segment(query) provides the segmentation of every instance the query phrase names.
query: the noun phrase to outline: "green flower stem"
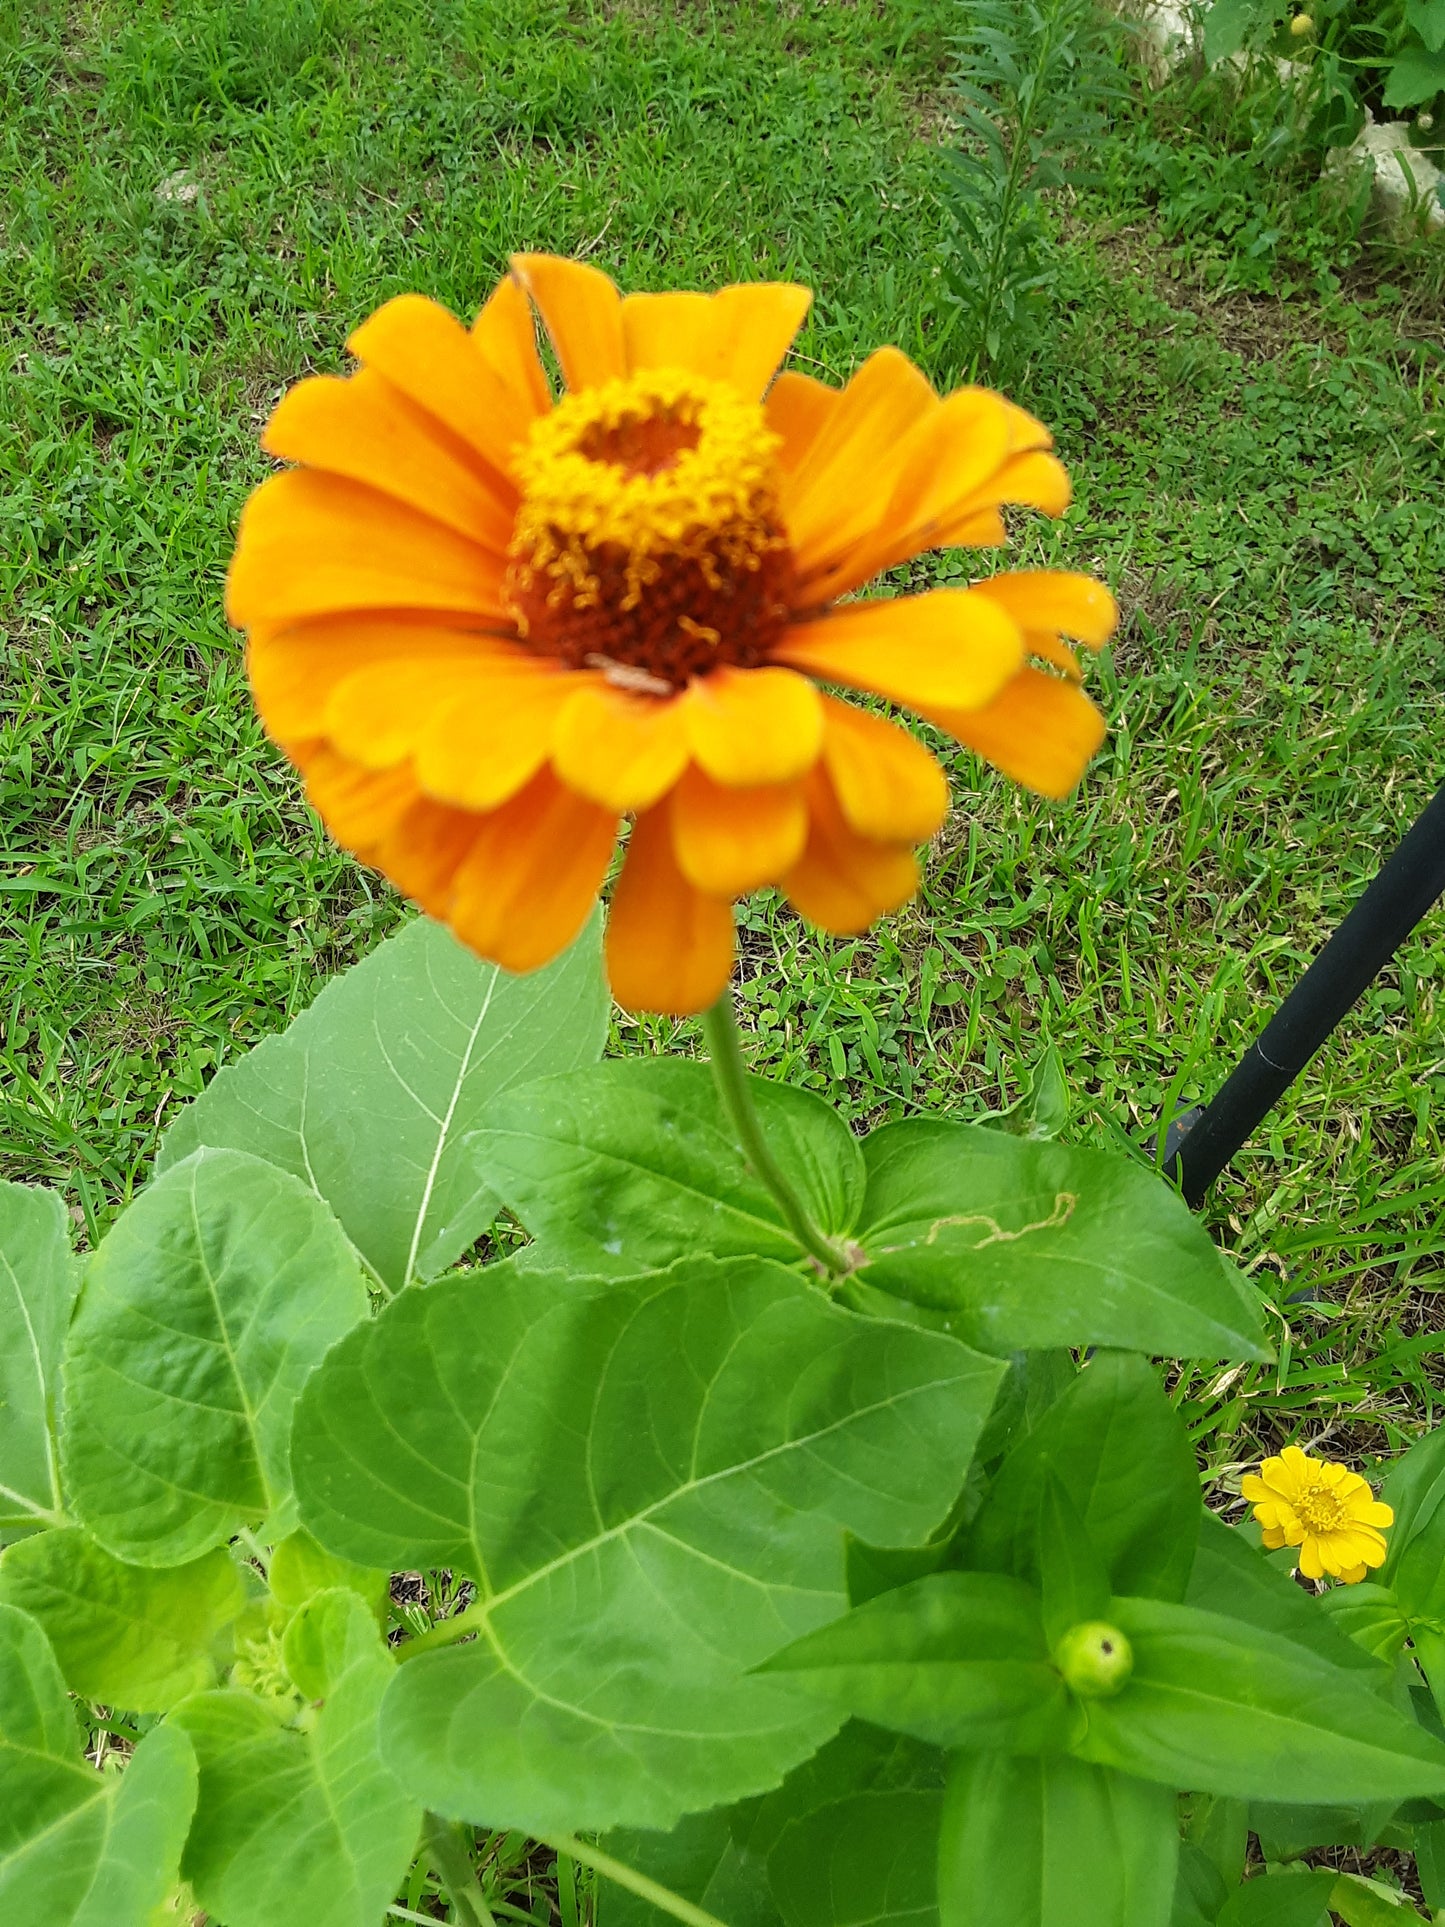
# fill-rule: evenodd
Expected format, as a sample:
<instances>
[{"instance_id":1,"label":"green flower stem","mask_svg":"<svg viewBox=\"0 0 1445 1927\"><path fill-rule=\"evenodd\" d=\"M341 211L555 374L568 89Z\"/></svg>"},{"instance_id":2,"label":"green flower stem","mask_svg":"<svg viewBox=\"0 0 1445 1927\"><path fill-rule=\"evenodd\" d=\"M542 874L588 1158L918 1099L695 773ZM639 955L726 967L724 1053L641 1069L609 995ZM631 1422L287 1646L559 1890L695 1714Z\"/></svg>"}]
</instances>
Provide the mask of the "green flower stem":
<instances>
[{"instance_id":1,"label":"green flower stem","mask_svg":"<svg viewBox=\"0 0 1445 1927\"><path fill-rule=\"evenodd\" d=\"M465 1927L497 1927L475 1874L470 1853L460 1829L453 1823L433 1812L427 1812L424 1823L424 1842L428 1856L451 1901L453 1919Z\"/></svg>"},{"instance_id":2,"label":"green flower stem","mask_svg":"<svg viewBox=\"0 0 1445 1927\"><path fill-rule=\"evenodd\" d=\"M725 1927L718 1918L593 1845L566 1834L538 1836L544 1844L558 1853L564 1853L606 1878L627 1889L690 1927Z\"/></svg>"},{"instance_id":3,"label":"green flower stem","mask_svg":"<svg viewBox=\"0 0 1445 1927\"><path fill-rule=\"evenodd\" d=\"M817 1227L768 1145L748 1085L748 1075L729 990L700 1017L719 1093L749 1165L776 1201L792 1233L828 1276L845 1275L850 1267L847 1253Z\"/></svg>"}]
</instances>

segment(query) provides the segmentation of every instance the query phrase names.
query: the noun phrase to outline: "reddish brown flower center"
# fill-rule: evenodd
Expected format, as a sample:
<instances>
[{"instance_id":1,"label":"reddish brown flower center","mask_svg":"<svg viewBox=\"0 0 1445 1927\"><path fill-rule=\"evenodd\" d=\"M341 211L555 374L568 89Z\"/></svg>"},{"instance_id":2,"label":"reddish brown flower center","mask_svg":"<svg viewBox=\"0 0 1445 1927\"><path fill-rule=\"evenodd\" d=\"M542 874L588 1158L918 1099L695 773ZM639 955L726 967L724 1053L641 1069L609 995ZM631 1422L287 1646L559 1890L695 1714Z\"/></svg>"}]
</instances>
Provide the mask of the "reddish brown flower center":
<instances>
[{"instance_id":1,"label":"reddish brown flower center","mask_svg":"<svg viewBox=\"0 0 1445 1927\"><path fill-rule=\"evenodd\" d=\"M536 426L517 467L524 495L511 548L508 591L520 634L531 648L576 668L597 666L622 687L668 692L722 664L754 666L765 660L788 619L794 569L777 507L774 472L776 437L766 428L761 409L719 384L663 369L568 396Z\"/></svg>"}]
</instances>

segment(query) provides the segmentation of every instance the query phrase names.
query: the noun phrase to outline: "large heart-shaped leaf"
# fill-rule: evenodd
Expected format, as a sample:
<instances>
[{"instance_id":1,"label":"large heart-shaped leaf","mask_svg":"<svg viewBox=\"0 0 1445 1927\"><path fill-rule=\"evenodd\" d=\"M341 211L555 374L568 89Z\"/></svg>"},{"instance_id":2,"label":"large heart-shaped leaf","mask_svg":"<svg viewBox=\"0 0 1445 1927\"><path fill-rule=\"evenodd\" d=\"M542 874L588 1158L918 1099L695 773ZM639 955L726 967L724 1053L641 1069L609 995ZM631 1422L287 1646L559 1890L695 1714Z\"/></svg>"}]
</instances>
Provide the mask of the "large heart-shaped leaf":
<instances>
[{"instance_id":1,"label":"large heart-shaped leaf","mask_svg":"<svg viewBox=\"0 0 1445 1927\"><path fill-rule=\"evenodd\" d=\"M625 1273L662 1266L701 1250L720 1257L754 1254L792 1264L805 1256L770 1194L748 1167L721 1105L708 1065L633 1058L511 1091L492 1104L472 1142L480 1165L513 1211L549 1251ZM855 1222L863 1195L863 1163L857 1142L840 1116L811 1092L754 1077L748 1081L770 1148L793 1179L815 1221L829 1235L846 1234Z\"/></svg>"},{"instance_id":2,"label":"large heart-shaped leaf","mask_svg":"<svg viewBox=\"0 0 1445 1927\"><path fill-rule=\"evenodd\" d=\"M1156 1600L1115 1599L1109 1614L1134 1647L1130 1683L1114 1698L1091 1701L1087 1730L1073 1745L1078 1755L1169 1786L1268 1801L1285 1789L1301 1802L1349 1802L1445 1794L1445 1746L1371 1690L1359 1674L1334 1667L1297 1644L1234 1619Z\"/></svg>"},{"instance_id":3,"label":"large heart-shaped leaf","mask_svg":"<svg viewBox=\"0 0 1445 1927\"><path fill-rule=\"evenodd\" d=\"M190 1736L199 1762L200 1784L195 1821L185 1850L184 1870L202 1906L230 1927L375 1927L395 1893L416 1847L422 1812L382 1763L378 1743L378 1707L394 1668L365 1602L347 1589L318 1594L304 1610L310 1635L306 1643L319 1705L299 1724L287 1704L233 1688L200 1694L178 1706L172 1717Z\"/></svg>"},{"instance_id":4,"label":"large heart-shaped leaf","mask_svg":"<svg viewBox=\"0 0 1445 1927\"><path fill-rule=\"evenodd\" d=\"M1055 1479L1069 1498L1116 1591L1180 1599L1191 1569L1201 1509L1197 1468L1186 1431L1147 1361L1130 1352L1097 1355L1004 1460L976 1521L969 1543L970 1563L1039 1578L1038 1524L1050 1481Z\"/></svg>"},{"instance_id":5,"label":"large heart-shaped leaf","mask_svg":"<svg viewBox=\"0 0 1445 1927\"><path fill-rule=\"evenodd\" d=\"M1029 1750L1065 1744L1070 1706L1062 1678L1051 1663L1037 1594L1021 1581L1001 1573L945 1572L921 1579L875 1599L782 1649L765 1666L852 1715L947 1748Z\"/></svg>"},{"instance_id":6,"label":"large heart-shaped leaf","mask_svg":"<svg viewBox=\"0 0 1445 1927\"><path fill-rule=\"evenodd\" d=\"M938 1842L943 1796L939 1790L898 1790L857 1793L811 1812L787 1827L767 1860L770 1883L786 1927L936 1927Z\"/></svg>"},{"instance_id":7,"label":"large heart-shaped leaf","mask_svg":"<svg viewBox=\"0 0 1445 1927\"><path fill-rule=\"evenodd\" d=\"M10 1548L0 1560L0 1599L30 1613L46 1632L71 1691L86 1698L141 1713L163 1712L180 1699L215 1682L221 1638L246 1604L240 1571L226 1550L218 1548L185 1565L161 1570L128 1565L116 1559L76 1527L31 1536Z\"/></svg>"},{"instance_id":8,"label":"large heart-shaped leaf","mask_svg":"<svg viewBox=\"0 0 1445 1927\"><path fill-rule=\"evenodd\" d=\"M448 1268L496 1215L496 1189L462 1144L487 1102L508 1087L596 1060L605 1041L608 1001L600 960L600 922L596 918L572 948L543 970L518 978L482 962L439 926L423 918L415 921L329 985L291 1026L221 1071L165 1134L158 1163L163 1171L203 1146L249 1151L296 1175L327 1202L380 1282L393 1289Z\"/></svg>"},{"instance_id":9,"label":"large heart-shaped leaf","mask_svg":"<svg viewBox=\"0 0 1445 1927\"><path fill-rule=\"evenodd\" d=\"M232 1151L203 1151L167 1172L125 1211L90 1261L66 1352L62 1463L67 1490L94 1537L118 1558L142 1565L179 1565L231 1537L242 1525L279 1513L290 1495L289 1440L292 1409L301 1384L332 1343L366 1314L366 1289L353 1250L329 1211L300 1181L262 1160Z\"/></svg>"},{"instance_id":10,"label":"large heart-shaped leaf","mask_svg":"<svg viewBox=\"0 0 1445 1927\"><path fill-rule=\"evenodd\" d=\"M917 1119L884 1126L863 1143L868 1179L858 1239L867 1257L860 1276L866 1284L947 1314L950 1330L971 1343L993 1351L1091 1345L1178 1356L1255 1358L1267 1356L1259 1306L1176 1193L1156 1175L1123 1156L949 1121Z\"/></svg>"},{"instance_id":11,"label":"large heart-shaped leaf","mask_svg":"<svg viewBox=\"0 0 1445 1927\"><path fill-rule=\"evenodd\" d=\"M734 1834L734 1809L723 1808L684 1817L668 1834L635 1829L610 1835L604 1844L610 1856L732 1927L781 1927L780 1917L768 1883L766 1861L739 1843ZM598 1882L596 1905L599 1927L662 1927L670 1916L633 1890L605 1879Z\"/></svg>"},{"instance_id":12,"label":"large heart-shaped leaf","mask_svg":"<svg viewBox=\"0 0 1445 1927\"><path fill-rule=\"evenodd\" d=\"M196 1762L184 1734L163 1726L144 1736L121 1775L99 1775L84 1762L79 1731L56 1660L37 1622L14 1606L0 1604L0 1919L17 1927L147 1927L177 1879L179 1861L196 1796Z\"/></svg>"},{"instance_id":13,"label":"large heart-shaped leaf","mask_svg":"<svg viewBox=\"0 0 1445 1927\"><path fill-rule=\"evenodd\" d=\"M57 1192L0 1181L0 1542L13 1531L55 1522L63 1514L53 1428L60 1359L78 1282L78 1272L71 1255L65 1207Z\"/></svg>"},{"instance_id":14,"label":"large heart-shaped leaf","mask_svg":"<svg viewBox=\"0 0 1445 1927\"><path fill-rule=\"evenodd\" d=\"M671 1825L683 1812L724 1803L771 1784L838 1726L840 1715L776 1679L748 1676L773 1650L845 1609L843 1529L919 1543L942 1521L954 1499L1002 1368L940 1335L849 1315L791 1272L763 1260L695 1261L644 1278L604 1283L505 1265L406 1294L336 1348L302 1395L293 1456L304 1523L324 1545L364 1565L462 1570L481 1594L456 1628L474 1641L407 1660L387 1698L382 1723L390 1760L429 1806L449 1815L535 1830Z\"/></svg>"},{"instance_id":15,"label":"large heart-shaped leaf","mask_svg":"<svg viewBox=\"0 0 1445 1927\"><path fill-rule=\"evenodd\" d=\"M1060 1754L1034 1758L971 1752L954 1760L940 1830L938 1876L941 1927L1167 1927L1174 1898L1178 1847L1175 1797L1171 1791Z\"/></svg>"}]
</instances>

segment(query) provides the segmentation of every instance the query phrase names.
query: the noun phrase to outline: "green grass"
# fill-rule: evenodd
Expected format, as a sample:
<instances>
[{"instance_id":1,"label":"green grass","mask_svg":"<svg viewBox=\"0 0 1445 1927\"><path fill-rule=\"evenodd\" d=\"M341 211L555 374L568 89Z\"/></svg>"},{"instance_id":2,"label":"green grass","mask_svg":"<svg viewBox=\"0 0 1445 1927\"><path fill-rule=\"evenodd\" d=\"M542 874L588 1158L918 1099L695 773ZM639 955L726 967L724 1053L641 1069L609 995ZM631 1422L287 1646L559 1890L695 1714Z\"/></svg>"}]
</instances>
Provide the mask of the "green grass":
<instances>
[{"instance_id":1,"label":"green grass","mask_svg":"<svg viewBox=\"0 0 1445 1927\"><path fill-rule=\"evenodd\" d=\"M343 366L345 333L388 295L415 286L470 314L517 247L585 253L633 288L797 276L819 292L803 364L839 380L879 341L895 340L943 383L933 158L953 0L749 0L733 5L474 0L37 0L1 22L0 685L0 1170L62 1187L92 1240L145 1175L161 1124L219 1063L281 1024L403 914L388 889L331 850L254 720L220 596L238 506L264 470L255 432L277 395L302 372ZM1164 1113L1213 1089L1445 773L1440 256L1362 252L1340 207L1263 164L1239 113L1212 133L1185 88L1142 106L1136 89L1091 190L1058 209L1061 283L1017 392L1055 427L1079 500L1059 527L1021 523L1013 560L1098 568L1124 604L1122 634L1092 675L1113 734L1076 798L1046 806L950 754L957 804L917 904L862 942L826 942L765 897L746 907L743 996L762 1068L830 1095L861 1121L916 1108L979 1117L1019 1099L1048 1046L1063 1058L1079 1135L1144 1143ZM1445 1049L1441 1042L1445 917L1425 922L1213 1194L1210 1222L1278 1304L1279 1365L1180 1383L1208 1466L1224 1480L1293 1425L1350 1453L1387 1453L1439 1415L1445 1271ZM619 1018L622 1049L661 1048L672 1026ZM966 575L974 556L917 567L915 582Z\"/></svg>"}]
</instances>

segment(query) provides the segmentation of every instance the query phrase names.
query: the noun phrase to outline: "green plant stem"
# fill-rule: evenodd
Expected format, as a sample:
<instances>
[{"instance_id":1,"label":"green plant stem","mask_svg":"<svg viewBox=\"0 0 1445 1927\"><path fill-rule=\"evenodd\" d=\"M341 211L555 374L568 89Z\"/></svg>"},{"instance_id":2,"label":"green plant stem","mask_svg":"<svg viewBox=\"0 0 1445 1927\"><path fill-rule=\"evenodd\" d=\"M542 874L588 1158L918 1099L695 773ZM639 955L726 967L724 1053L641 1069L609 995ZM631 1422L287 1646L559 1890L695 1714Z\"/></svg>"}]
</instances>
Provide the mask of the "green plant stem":
<instances>
[{"instance_id":1,"label":"green plant stem","mask_svg":"<svg viewBox=\"0 0 1445 1927\"><path fill-rule=\"evenodd\" d=\"M700 1017L720 1097L749 1164L778 1204L788 1226L803 1247L830 1276L848 1272L847 1254L816 1225L769 1147L748 1086L748 1075L729 991Z\"/></svg>"},{"instance_id":2,"label":"green plant stem","mask_svg":"<svg viewBox=\"0 0 1445 1927\"><path fill-rule=\"evenodd\" d=\"M724 1927L718 1918L657 1882L614 1858L597 1847L566 1834L538 1836L542 1843L559 1853L565 1853L604 1877L629 1890L690 1927Z\"/></svg>"},{"instance_id":3,"label":"green plant stem","mask_svg":"<svg viewBox=\"0 0 1445 1927\"><path fill-rule=\"evenodd\" d=\"M454 1918L467 1927L497 1927L475 1874L470 1854L457 1826L436 1813L428 1812L424 1822L424 1840L428 1856L450 1899Z\"/></svg>"}]
</instances>

